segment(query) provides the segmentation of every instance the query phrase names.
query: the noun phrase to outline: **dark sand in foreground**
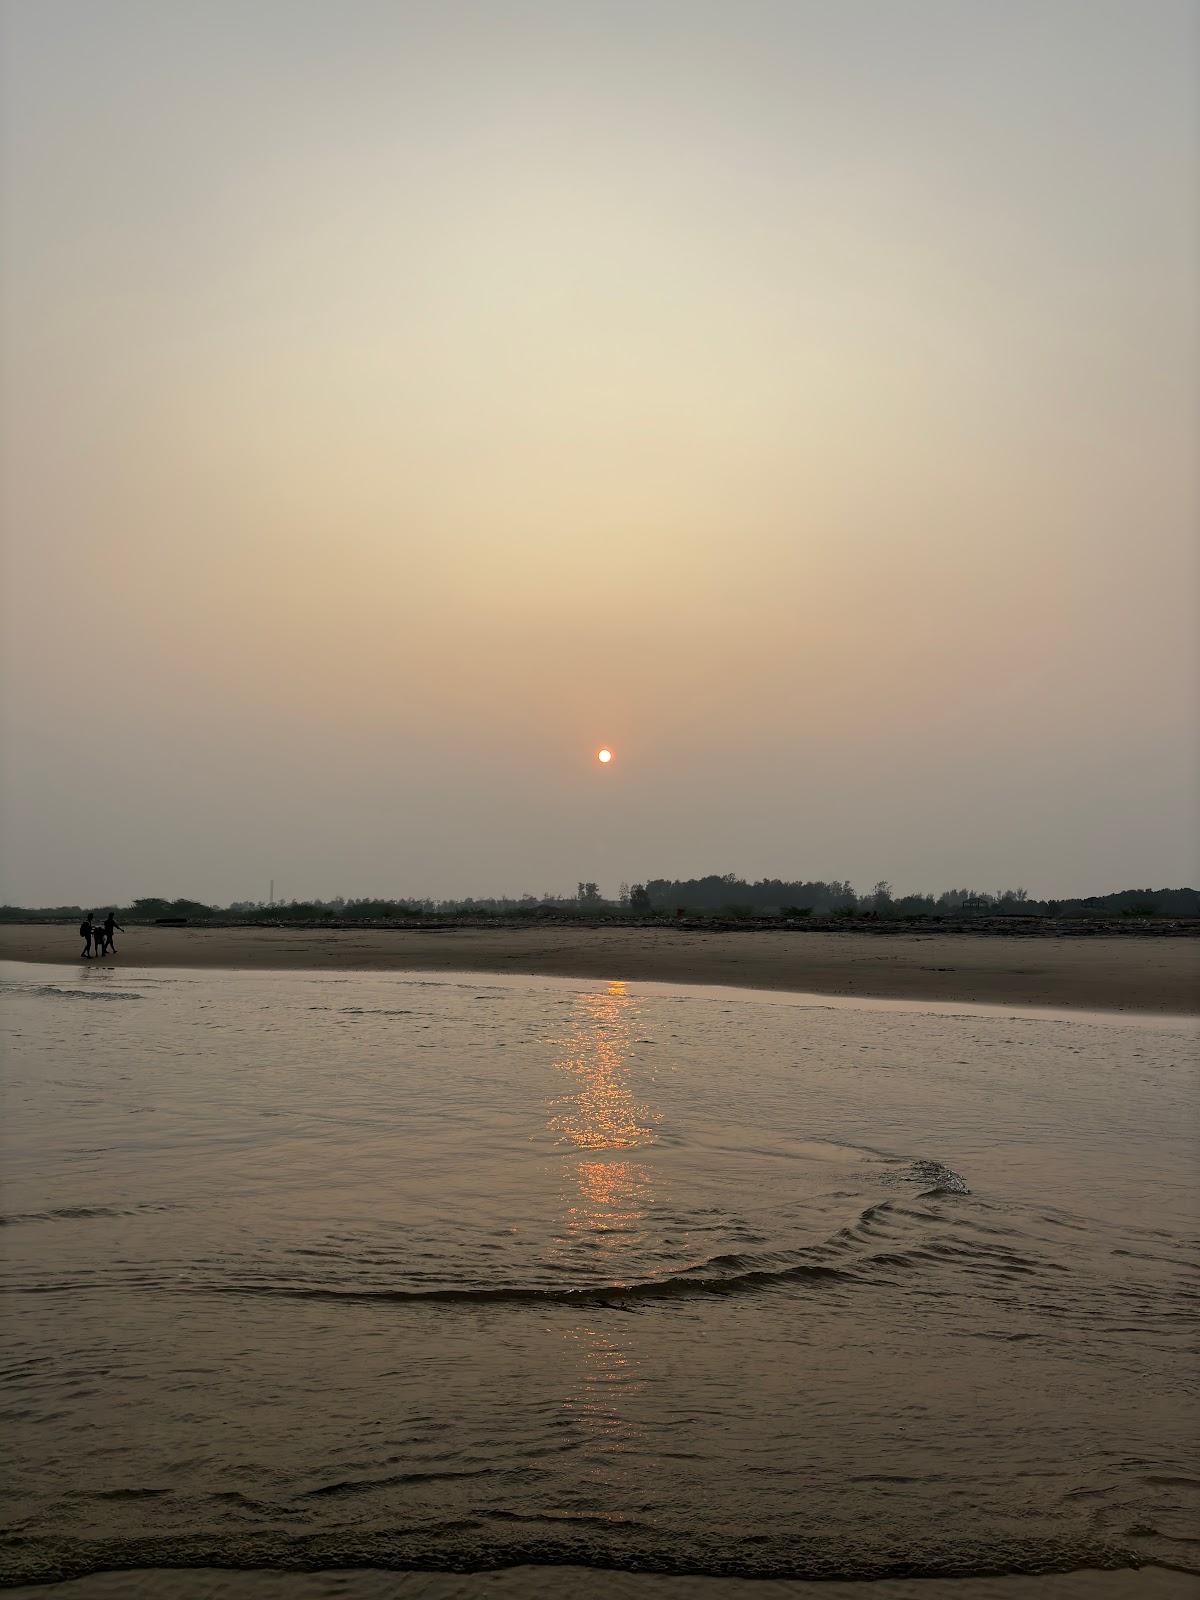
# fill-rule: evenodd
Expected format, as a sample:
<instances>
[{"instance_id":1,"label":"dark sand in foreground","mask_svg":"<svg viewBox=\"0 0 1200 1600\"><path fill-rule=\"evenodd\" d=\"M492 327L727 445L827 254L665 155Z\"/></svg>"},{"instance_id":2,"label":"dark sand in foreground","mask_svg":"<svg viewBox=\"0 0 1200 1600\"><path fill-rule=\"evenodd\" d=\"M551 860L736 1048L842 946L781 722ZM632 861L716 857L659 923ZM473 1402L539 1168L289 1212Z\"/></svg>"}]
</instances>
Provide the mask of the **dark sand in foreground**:
<instances>
[{"instance_id":1,"label":"dark sand in foreground","mask_svg":"<svg viewBox=\"0 0 1200 1600\"><path fill-rule=\"evenodd\" d=\"M628 927L467 927L356 930L134 927L118 938L118 953L104 965L277 969L440 970L739 986L835 996L1187 1015L1200 1013L1200 939L1185 937L1104 936L1064 937L839 931L729 931ZM58 925L0 926L0 959L72 964L81 948L74 929Z\"/></svg>"}]
</instances>

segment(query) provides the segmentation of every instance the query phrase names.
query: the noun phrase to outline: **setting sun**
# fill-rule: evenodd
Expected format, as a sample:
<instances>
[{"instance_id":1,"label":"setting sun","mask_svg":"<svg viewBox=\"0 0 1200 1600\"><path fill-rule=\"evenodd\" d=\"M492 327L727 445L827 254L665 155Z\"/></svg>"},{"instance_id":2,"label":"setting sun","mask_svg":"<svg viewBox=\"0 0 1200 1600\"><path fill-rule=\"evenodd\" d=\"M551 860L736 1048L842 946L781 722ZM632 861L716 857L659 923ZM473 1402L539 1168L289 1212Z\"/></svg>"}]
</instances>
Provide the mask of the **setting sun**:
<instances>
[{"instance_id":1,"label":"setting sun","mask_svg":"<svg viewBox=\"0 0 1200 1600\"><path fill-rule=\"evenodd\" d=\"M598 759L601 764L606 764L612 761L612 752L605 747L598 752Z\"/></svg>"}]
</instances>

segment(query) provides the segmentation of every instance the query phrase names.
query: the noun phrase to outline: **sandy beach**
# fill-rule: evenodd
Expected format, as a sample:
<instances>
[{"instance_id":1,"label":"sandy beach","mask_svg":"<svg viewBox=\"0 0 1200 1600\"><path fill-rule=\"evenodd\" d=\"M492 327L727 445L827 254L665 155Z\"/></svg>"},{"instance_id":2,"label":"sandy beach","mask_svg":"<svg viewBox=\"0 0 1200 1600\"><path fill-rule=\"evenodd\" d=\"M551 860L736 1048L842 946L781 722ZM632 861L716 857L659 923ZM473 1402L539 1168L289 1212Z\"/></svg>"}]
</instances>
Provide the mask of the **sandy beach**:
<instances>
[{"instance_id":1,"label":"sandy beach","mask_svg":"<svg viewBox=\"0 0 1200 1600\"><path fill-rule=\"evenodd\" d=\"M725 985L838 996L1186 1015L1200 1013L1200 939L1096 935L1072 938L927 933L870 933L854 931L714 931L627 927L463 927L361 930L133 927L118 937L118 954L105 963L150 967L462 971ZM14 924L0 927L0 958L43 963L72 962L79 955L79 940L71 926Z\"/></svg>"}]
</instances>

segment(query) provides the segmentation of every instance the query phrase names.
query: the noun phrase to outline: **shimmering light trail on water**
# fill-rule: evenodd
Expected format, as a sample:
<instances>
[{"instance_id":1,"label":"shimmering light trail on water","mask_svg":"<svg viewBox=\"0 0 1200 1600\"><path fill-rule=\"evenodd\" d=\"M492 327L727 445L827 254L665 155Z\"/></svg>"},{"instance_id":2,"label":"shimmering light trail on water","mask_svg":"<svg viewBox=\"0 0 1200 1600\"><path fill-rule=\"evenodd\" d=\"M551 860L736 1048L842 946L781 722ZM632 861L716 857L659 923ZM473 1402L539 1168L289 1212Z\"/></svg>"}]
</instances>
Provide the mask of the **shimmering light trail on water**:
<instances>
[{"instance_id":1,"label":"shimmering light trail on water","mask_svg":"<svg viewBox=\"0 0 1200 1600\"><path fill-rule=\"evenodd\" d=\"M609 983L394 974L92 971L4 967L4 1436L14 1470L0 1572L15 1581L128 1568L369 1566L434 1570L556 1563L674 1572L853 1578L900 1572L948 1575L1198 1562L1195 1364L1200 1262L1195 1182L1195 1032L1187 1025L893 1006L768 1003L754 995Z\"/></svg>"}]
</instances>

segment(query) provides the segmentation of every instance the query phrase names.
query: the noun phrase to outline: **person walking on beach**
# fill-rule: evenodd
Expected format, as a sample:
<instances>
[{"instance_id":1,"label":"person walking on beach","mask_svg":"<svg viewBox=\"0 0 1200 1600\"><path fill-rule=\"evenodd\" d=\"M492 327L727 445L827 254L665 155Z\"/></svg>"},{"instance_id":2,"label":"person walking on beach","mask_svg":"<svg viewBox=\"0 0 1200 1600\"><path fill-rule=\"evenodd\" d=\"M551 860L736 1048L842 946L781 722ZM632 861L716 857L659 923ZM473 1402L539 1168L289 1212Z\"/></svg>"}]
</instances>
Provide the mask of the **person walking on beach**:
<instances>
[{"instance_id":1,"label":"person walking on beach","mask_svg":"<svg viewBox=\"0 0 1200 1600\"><path fill-rule=\"evenodd\" d=\"M115 922L115 913L110 909L104 920L103 927L103 937L105 953L116 953L113 935L115 929L124 933L123 927Z\"/></svg>"},{"instance_id":2,"label":"person walking on beach","mask_svg":"<svg viewBox=\"0 0 1200 1600\"><path fill-rule=\"evenodd\" d=\"M81 953L81 959L90 959L93 936L92 914L89 910L80 925L79 932L84 941L84 947Z\"/></svg>"}]
</instances>

